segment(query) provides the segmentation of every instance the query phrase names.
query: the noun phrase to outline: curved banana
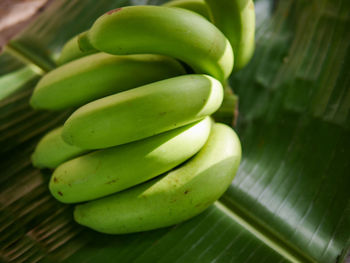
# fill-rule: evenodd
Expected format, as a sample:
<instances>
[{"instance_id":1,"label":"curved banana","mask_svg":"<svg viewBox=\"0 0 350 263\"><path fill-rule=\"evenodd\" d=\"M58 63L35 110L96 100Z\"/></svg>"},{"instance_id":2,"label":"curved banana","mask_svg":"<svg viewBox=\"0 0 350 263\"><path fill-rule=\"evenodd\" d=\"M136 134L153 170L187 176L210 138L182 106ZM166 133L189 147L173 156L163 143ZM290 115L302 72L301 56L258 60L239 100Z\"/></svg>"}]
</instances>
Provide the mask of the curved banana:
<instances>
[{"instance_id":1,"label":"curved banana","mask_svg":"<svg viewBox=\"0 0 350 263\"><path fill-rule=\"evenodd\" d=\"M78 43L78 39L79 35L77 35L66 42L66 43L63 47L59 56L57 60L57 64L60 65L64 64L71 61L97 52L99 51L92 49L88 51L84 52L80 50ZM86 33L84 32L85 33L80 33L82 34Z\"/></svg>"},{"instance_id":2,"label":"curved banana","mask_svg":"<svg viewBox=\"0 0 350 263\"><path fill-rule=\"evenodd\" d=\"M63 139L68 143L82 148L91 149L98 149L123 144L148 137L191 123L211 114L219 108L223 98L223 89L221 83L210 76L194 74L176 77L152 83L141 87L126 91L97 100L83 106L74 112L65 123L62 134Z\"/></svg>"},{"instance_id":3,"label":"curved banana","mask_svg":"<svg viewBox=\"0 0 350 263\"><path fill-rule=\"evenodd\" d=\"M255 12L253 0L205 0L209 7L213 22L225 35L229 39L235 56L235 63L234 72L244 67L250 60L253 54L255 46Z\"/></svg>"},{"instance_id":4,"label":"curved banana","mask_svg":"<svg viewBox=\"0 0 350 263\"><path fill-rule=\"evenodd\" d=\"M158 55L139 55L117 56L102 53L98 53L68 63L50 72L43 77L36 86L31 98L30 103L33 108L41 109L58 110L70 107L77 107L96 99L153 82L184 74L186 73L180 63L170 58Z\"/></svg>"},{"instance_id":5,"label":"curved banana","mask_svg":"<svg viewBox=\"0 0 350 263\"><path fill-rule=\"evenodd\" d=\"M36 147L34 152L32 155L32 162L35 167L42 168L55 168L60 164L70 159L80 155L88 151L75 146L69 145L62 140L61 134L63 127L63 125L53 130L48 133L41 139Z\"/></svg>"},{"instance_id":6,"label":"curved banana","mask_svg":"<svg viewBox=\"0 0 350 263\"><path fill-rule=\"evenodd\" d=\"M49 186L51 192L54 197L60 201L66 203L74 203L96 199L128 188L148 180L170 170L183 162L192 156L200 150L207 140L210 132L211 124L211 119L208 117L201 121L191 124L154 136L138 141L90 153L64 163L55 170L52 176Z\"/></svg>"},{"instance_id":7,"label":"curved banana","mask_svg":"<svg viewBox=\"0 0 350 263\"><path fill-rule=\"evenodd\" d=\"M210 20L210 17L208 7L204 1L205 0L173 0L163 4L163 6L168 7L176 7L186 9L194 12L201 15L207 19L208 20Z\"/></svg>"},{"instance_id":8,"label":"curved banana","mask_svg":"<svg viewBox=\"0 0 350 263\"><path fill-rule=\"evenodd\" d=\"M241 149L238 137L230 127L222 124L214 124L208 141L195 157L180 167L164 176L108 197L76 206L74 213L74 218L78 223L103 233L114 234L119 234L143 231L173 225L188 219L200 213L221 196L229 186L238 168L241 156Z\"/></svg>"},{"instance_id":9,"label":"curved banana","mask_svg":"<svg viewBox=\"0 0 350 263\"><path fill-rule=\"evenodd\" d=\"M94 48L104 52L121 55L126 54L152 53L166 55L179 59L190 65L197 73L206 73L222 81L228 78L232 70L233 64L233 54L231 46L229 42L221 32L212 24L200 15L185 9L155 6L130 6L132 7L119 8L111 11L98 18L86 35L79 39L79 44L82 50L87 50Z\"/></svg>"}]
</instances>

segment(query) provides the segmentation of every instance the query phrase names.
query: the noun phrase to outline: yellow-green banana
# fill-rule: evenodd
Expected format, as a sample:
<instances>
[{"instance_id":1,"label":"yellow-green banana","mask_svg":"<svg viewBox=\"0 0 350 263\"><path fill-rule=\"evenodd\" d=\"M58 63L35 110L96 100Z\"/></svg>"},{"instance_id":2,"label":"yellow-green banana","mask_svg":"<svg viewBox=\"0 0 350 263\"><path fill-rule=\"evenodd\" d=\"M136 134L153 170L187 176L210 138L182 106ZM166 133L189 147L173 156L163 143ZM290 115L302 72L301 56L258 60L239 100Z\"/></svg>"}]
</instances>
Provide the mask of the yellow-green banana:
<instances>
[{"instance_id":1,"label":"yellow-green banana","mask_svg":"<svg viewBox=\"0 0 350 263\"><path fill-rule=\"evenodd\" d=\"M129 54L150 53L161 54L171 56L181 60L188 64L198 73L203 73L208 74L216 78L220 81L224 81L231 73L233 65L233 54L231 46L229 42L221 32L212 24L202 16L185 9L155 6L134 6L130 7L120 8L111 11L98 18L86 35L79 39L79 44L82 50L88 50L92 48L105 52L113 54Z\"/></svg>"},{"instance_id":2,"label":"yellow-green banana","mask_svg":"<svg viewBox=\"0 0 350 263\"><path fill-rule=\"evenodd\" d=\"M43 77L36 86L30 101L33 108L41 109L58 110L70 107L77 107L96 99L153 82L184 74L185 71L179 62L167 57L158 55L139 55L117 56L102 53L98 53L81 58L66 64L50 72Z\"/></svg>"},{"instance_id":3,"label":"yellow-green banana","mask_svg":"<svg viewBox=\"0 0 350 263\"><path fill-rule=\"evenodd\" d=\"M170 170L183 162L192 156L200 150L207 140L210 132L211 125L211 121L208 116L204 120L175 129L164 133L131 143L93 152L74 159L64 163L55 170L52 176L49 187L53 196L60 201L66 203L74 203L96 199L128 188L148 180Z\"/></svg>"},{"instance_id":4,"label":"yellow-green banana","mask_svg":"<svg viewBox=\"0 0 350 263\"><path fill-rule=\"evenodd\" d=\"M207 6L204 0L173 0L164 4L163 6L170 7L176 7L186 9L194 12L201 15L207 19L209 20L210 18L209 11Z\"/></svg>"},{"instance_id":5,"label":"yellow-green banana","mask_svg":"<svg viewBox=\"0 0 350 263\"><path fill-rule=\"evenodd\" d=\"M119 234L149 230L172 225L188 219L200 213L221 196L229 186L237 170L241 156L241 149L239 139L231 128L222 124L214 124L208 141L196 156L177 169L161 177L111 196L84 204L76 206L74 213L74 217L77 222L100 232L111 234Z\"/></svg>"},{"instance_id":6,"label":"yellow-green banana","mask_svg":"<svg viewBox=\"0 0 350 263\"><path fill-rule=\"evenodd\" d=\"M215 112L219 107L223 98L223 89L221 84L218 80L206 75L194 74L176 77L152 83L141 87L126 91L94 101L83 106L74 112L65 123L62 134L63 139L68 143L82 148L91 149L99 149L122 144L152 136L193 122L203 118Z\"/></svg>"},{"instance_id":7,"label":"yellow-green banana","mask_svg":"<svg viewBox=\"0 0 350 263\"><path fill-rule=\"evenodd\" d=\"M66 143L62 140L61 134L63 127L63 125L53 130L48 133L41 139L36 147L34 152L32 156L32 161L33 165L39 168L55 168L60 164L70 159L80 155L88 151L75 146L70 145Z\"/></svg>"},{"instance_id":8,"label":"yellow-green banana","mask_svg":"<svg viewBox=\"0 0 350 263\"><path fill-rule=\"evenodd\" d=\"M60 65L64 64L71 61L97 52L99 51L93 49L84 52L80 50L78 43L78 36L80 35L77 35L66 42L66 43L63 47L59 56L57 60L57 64Z\"/></svg>"},{"instance_id":9,"label":"yellow-green banana","mask_svg":"<svg viewBox=\"0 0 350 263\"><path fill-rule=\"evenodd\" d=\"M235 56L235 63L234 72L244 67L248 63L252 56L254 51L255 45L254 41L255 37L255 12L253 0L205 0L209 8L213 22L225 35L229 39Z\"/></svg>"}]
</instances>

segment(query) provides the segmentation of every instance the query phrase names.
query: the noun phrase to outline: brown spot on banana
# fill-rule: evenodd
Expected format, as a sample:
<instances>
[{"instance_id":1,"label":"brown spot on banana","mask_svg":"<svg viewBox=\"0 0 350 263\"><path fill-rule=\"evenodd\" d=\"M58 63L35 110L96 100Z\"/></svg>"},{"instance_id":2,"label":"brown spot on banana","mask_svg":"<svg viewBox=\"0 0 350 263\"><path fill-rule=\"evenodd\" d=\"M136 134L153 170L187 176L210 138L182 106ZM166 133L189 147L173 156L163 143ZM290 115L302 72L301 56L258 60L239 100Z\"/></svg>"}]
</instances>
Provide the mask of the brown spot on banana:
<instances>
[{"instance_id":1,"label":"brown spot on banana","mask_svg":"<svg viewBox=\"0 0 350 263\"><path fill-rule=\"evenodd\" d=\"M121 10L123 8L117 8L112 10L111 10L106 13L108 15L110 15Z\"/></svg>"}]
</instances>

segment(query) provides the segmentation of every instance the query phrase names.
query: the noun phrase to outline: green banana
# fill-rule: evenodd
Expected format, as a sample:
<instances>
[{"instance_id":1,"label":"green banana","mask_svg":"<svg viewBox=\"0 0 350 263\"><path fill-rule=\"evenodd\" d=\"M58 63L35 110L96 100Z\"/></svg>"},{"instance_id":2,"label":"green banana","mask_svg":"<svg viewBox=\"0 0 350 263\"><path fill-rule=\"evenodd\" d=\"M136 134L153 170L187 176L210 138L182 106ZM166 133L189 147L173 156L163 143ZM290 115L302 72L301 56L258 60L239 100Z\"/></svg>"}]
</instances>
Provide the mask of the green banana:
<instances>
[{"instance_id":1,"label":"green banana","mask_svg":"<svg viewBox=\"0 0 350 263\"><path fill-rule=\"evenodd\" d=\"M62 140L61 135L62 130L64 126L61 126L51 131L44 136L40 141L36 147L34 152L32 155L32 162L35 167L42 168L55 168L60 164L70 159L80 155L88 151L75 146L69 145Z\"/></svg>"},{"instance_id":2,"label":"green banana","mask_svg":"<svg viewBox=\"0 0 350 263\"><path fill-rule=\"evenodd\" d=\"M208 8L204 0L173 0L163 4L163 6L168 7L176 7L186 9L194 12L201 15L207 19L208 20L210 20L210 17Z\"/></svg>"},{"instance_id":3,"label":"green banana","mask_svg":"<svg viewBox=\"0 0 350 263\"><path fill-rule=\"evenodd\" d=\"M42 109L58 110L70 107L77 107L96 99L122 91L130 89L156 81L180 75L185 74L185 71L179 62L167 57L156 55L139 55L117 56L101 53L97 53L68 63L50 72L43 77L36 86L31 98L30 103L33 108Z\"/></svg>"},{"instance_id":4,"label":"green banana","mask_svg":"<svg viewBox=\"0 0 350 263\"><path fill-rule=\"evenodd\" d=\"M82 148L91 149L98 149L123 144L148 137L191 123L215 112L219 107L223 98L223 89L221 83L210 76L193 74L176 77L152 83L141 87L126 91L97 100L83 106L74 112L65 123L62 134L63 139L68 143Z\"/></svg>"},{"instance_id":5,"label":"green banana","mask_svg":"<svg viewBox=\"0 0 350 263\"><path fill-rule=\"evenodd\" d=\"M255 37L255 13L253 0L205 0L209 7L213 22L225 35L230 41L235 57L235 66L234 71L242 69L250 60L254 52L255 45L254 41Z\"/></svg>"},{"instance_id":6,"label":"green banana","mask_svg":"<svg viewBox=\"0 0 350 263\"><path fill-rule=\"evenodd\" d=\"M132 7L119 8L111 11L98 18L88 32L78 40L81 50L97 49L104 52L121 55L128 54L151 53L166 55L182 60L193 68L195 72L208 74L223 82L230 75L233 65L233 54L231 46L229 42L221 32L212 24L200 15L185 9L155 6L130 6Z\"/></svg>"},{"instance_id":7,"label":"green banana","mask_svg":"<svg viewBox=\"0 0 350 263\"><path fill-rule=\"evenodd\" d=\"M156 178L148 182L108 197L93 201L77 206L74 211L74 218L78 223L103 233L114 234L119 234L143 231L173 225L188 219L200 213L221 196L229 186L237 170L241 156L241 149L239 139L231 128L223 124L214 124L207 142L197 155L180 167L164 176Z\"/></svg>"},{"instance_id":8,"label":"green banana","mask_svg":"<svg viewBox=\"0 0 350 263\"><path fill-rule=\"evenodd\" d=\"M66 43L63 47L59 57L58 56L57 63L58 65L62 65L73 60L92 54L98 52L97 50L92 49L88 51L84 52L80 50L78 43L78 39L79 35L77 35L66 42ZM80 33L83 34L85 33Z\"/></svg>"},{"instance_id":9,"label":"green banana","mask_svg":"<svg viewBox=\"0 0 350 263\"><path fill-rule=\"evenodd\" d=\"M66 203L72 203L86 201L96 199L131 187L166 172L185 161L199 151L205 143L209 136L211 125L211 121L208 116L204 120L135 142L118 146L111 148L93 152L74 159L64 163L55 170L52 176L49 186L51 192L54 197L60 201Z\"/></svg>"}]
</instances>

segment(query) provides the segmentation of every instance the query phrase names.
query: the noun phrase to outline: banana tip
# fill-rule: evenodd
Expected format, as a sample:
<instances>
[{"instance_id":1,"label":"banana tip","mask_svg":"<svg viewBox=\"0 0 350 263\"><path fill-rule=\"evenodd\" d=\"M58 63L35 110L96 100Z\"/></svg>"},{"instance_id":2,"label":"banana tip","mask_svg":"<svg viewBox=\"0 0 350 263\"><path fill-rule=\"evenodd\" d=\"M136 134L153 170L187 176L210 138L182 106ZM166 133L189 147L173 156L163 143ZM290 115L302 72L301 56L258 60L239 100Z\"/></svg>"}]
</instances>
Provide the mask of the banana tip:
<instances>
[{"instance_id":1,"label":"banana tip","mask_svg":"<svg viewBox=\"0 0 350 263\"><path fill-rule=\"evenodd\" d=\"M78 46L81 52L89 52L94 51L96 50L94 46L91 43L88 35L88 31L86 31L82 33L78 36Z\"/></svg>"},{"instance_id":2,"label":"banana tip","mask_svg":"<svg viewBox=\"0 0 350 263\"><path fill-rule=\"evenodd\" d=\"M30 106L35 109L37 108L36 102L34 98L34 96L31 96L30 100L29 101Z\"/></svg>"},{"instance_id":3,"label":"banana tip","mask_svg":"<svg viewBox=\"0 0 350 263\"><path fill-rule=\"evenodd\" d=\"M33 166L39 168L40 168L38 162L36 153L34 152L31 156L31 161Z\"/></svg>"},{"instance_id":4,"label":"banana tip","mask_svg":"<svg viewBox=\"0 0 350 263\"><path fill-rule=\"evenodd\" d=\"M73 140L72 137L67 130L63 128L61 136L64 142L72 146L74 146Z\"/></svg>"},{"instance_id":5,"label":"banana tip","mask_svg":"<svg viewBox=\"0 0 350 263\"><path fill-rule=\"evenodd\" d=\"M83 221L84 216L81 212L80 209L80 205L76 205L78 206L75 206L73 213L73 217L75 221L79 224L84 225L84 219Z\"/></svg>"}]
</instances>

